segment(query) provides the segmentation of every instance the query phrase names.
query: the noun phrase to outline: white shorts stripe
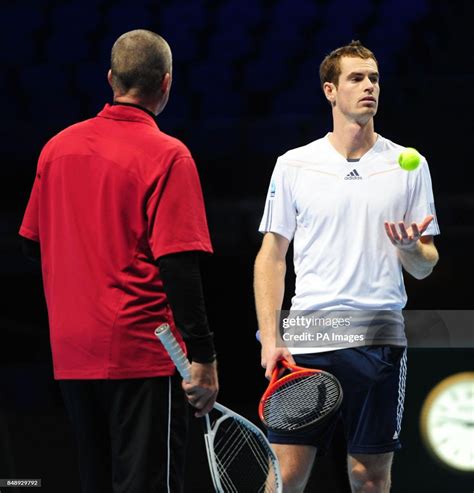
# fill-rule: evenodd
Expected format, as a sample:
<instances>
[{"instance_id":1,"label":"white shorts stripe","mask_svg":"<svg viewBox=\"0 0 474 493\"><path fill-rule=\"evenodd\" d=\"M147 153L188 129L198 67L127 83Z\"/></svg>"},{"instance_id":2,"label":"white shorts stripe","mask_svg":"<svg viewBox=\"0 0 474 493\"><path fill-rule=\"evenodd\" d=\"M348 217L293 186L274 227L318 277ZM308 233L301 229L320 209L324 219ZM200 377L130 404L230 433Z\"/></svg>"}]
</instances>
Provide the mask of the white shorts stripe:
<instances>
[{"instance_id":1,"label":"white shorts stripe","mask_svg":"<svg viewBox=\"0 0 474 493\"><path fill-rule=\"evenodd\" d=\"M397 427L393 438L396 439L398 438L401 430L401 425L403 416L405 393L406 384L407 364L407 349L405 349L400 362L399 381L398 393L397 416Z\"/></svg>"}]
</instances>

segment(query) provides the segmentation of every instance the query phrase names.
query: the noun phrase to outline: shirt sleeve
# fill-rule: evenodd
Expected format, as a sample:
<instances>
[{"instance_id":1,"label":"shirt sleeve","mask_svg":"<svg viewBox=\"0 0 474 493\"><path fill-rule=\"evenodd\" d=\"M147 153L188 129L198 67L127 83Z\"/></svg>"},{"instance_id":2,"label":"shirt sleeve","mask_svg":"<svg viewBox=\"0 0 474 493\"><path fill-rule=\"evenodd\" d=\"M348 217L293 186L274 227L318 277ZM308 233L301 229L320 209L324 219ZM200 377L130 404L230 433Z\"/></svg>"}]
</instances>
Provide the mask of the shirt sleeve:
<instances>
[{"instance_id":1,"label":"shirt sleeve","mask_svg":"<svg viewBox=\"0 0 474 493\"><path fill-rule=\"evenodd\" d=\"M212 249L199 177L193 160L190 156L177 158L159 180L147 203L148 235L149 243L155 260L164 255L186 251L200 251L212 253Z\"/></svg>"},{"instance_id":2,"label":"shirt sleeve","mask_svg":"<svg viewBox=\"0 0 474 493\"><path fill-rule=\"evenodd\" d=\"M263 216L258 230L263 233L272 232L282 235L290 241L292 240L296 229L296 209L292 195L291 186L288 167L284 165L281 161L278 160L272 175L270 184L267 195Z\"/></svg>"},{"instance_id":3,"label":"shirt sleeve","mask_svg":"<svg viewBox=\"0 0 474 493\"><path fill-rule=\"evenodd\" d=\"M32 189L19 232L22 237L38 242L40 241L39 218L39 199L41 180L41 157L40 157L35 178Z\"/></svg>"},{"instance_id":4,"label":"shirt sleeve","mask_svg":"<svg viewBox=\"0 0 474 493\"><path fill-rule=\"evenodd\" d=\"M428 164L424 158L422 162L417 170L410 172L412 178L409 195L408 207L403 221L407 224L411 224L412 222L419 223L428 215L433 215L434 219L424 232L422 236L431 235L436 235L440 234L436 213L431 179Z\"/></svg>"}]
</instances>

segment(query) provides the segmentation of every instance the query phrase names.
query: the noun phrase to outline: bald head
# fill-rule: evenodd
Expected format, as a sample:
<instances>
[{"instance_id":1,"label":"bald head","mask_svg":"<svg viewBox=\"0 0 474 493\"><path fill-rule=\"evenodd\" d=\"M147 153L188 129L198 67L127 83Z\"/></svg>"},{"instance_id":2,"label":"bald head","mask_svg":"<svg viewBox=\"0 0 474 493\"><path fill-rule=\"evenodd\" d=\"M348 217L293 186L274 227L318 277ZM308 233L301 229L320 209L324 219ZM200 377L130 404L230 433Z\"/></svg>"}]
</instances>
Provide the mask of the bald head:
<instances>
[{"instance_id":1,"label":"bald head","mask_svg":"<svg viewBox=\"0 0 474 493\"><path fill-rule=\"evenodd\" d=\"M156 97L161 91L163 79L166 73L171 73L172 65L172 57L169 45L162 37L150 31L140 29L128 32L120 36L113 45L111 56L111 83L115 94L120 95L128 94L144 99Z\"/></svg>"}]
</instances>

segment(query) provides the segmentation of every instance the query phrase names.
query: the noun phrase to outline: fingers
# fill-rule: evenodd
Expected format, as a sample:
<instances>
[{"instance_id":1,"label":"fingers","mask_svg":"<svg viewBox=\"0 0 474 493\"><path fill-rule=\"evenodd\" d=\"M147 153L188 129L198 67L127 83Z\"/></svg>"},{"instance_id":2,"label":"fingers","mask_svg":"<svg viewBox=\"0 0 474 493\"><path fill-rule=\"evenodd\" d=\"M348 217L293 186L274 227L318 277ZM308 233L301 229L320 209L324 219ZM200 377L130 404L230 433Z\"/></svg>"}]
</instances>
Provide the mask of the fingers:
<instances>
[{"instance_id":1,"label":"fingers","mask_svg":"<svg viewBox=\"0 0 474 493\"><path fill-rule=\"evenodd\" d=\"M417 238L418 240L421 236L421 233L419 229L417 224L415 223L413 223L412 226L413 236Z\"/></svg>"},{"instance_id":2,"label":"fingers","mask_svg":"<svg viewBox=\"0 0 474 493\"><path fill-rule=\"evenodd\" d=\"M269 380L271 380L275 368L280 360L284 359L291 363L291 364L295 364L294 360L292 355L287 348L271 348L268 353L262 350L262 367L266 369L265 373L265 377Z\"/></svg>"},{"instance_id":3,"label":"fingers","mask_svg":"<svg viewBox=\"0 0 474 493\"><path fill-rule=\"evenodd\" d=\"M274 369L280 357L278 350L275 350L275 348L271 348L270 349L262 347L261 365L265 370L265 377L269 380L271 379Z\"/></svg>"},{"instance_id":4,"label":"fingers","mask_svg":"<svg viewBox=\"0 0 474 493\"><path fill-rule=\"evenodd\" d=\"M420 236L427 228L432 221L433 221L434 217L433 215L430 215L426 217L419 226L419 228ZM418 229L418 226L417 227Z\"/></svg>"},{"instance_id":5,"label":"fingers","mask_svg":"<svg viewBox=\"0 0 474 493\"><path fill-rule=\"evenodd\" d=\"M386 233L393 245L401 249L406 250L415 249L417 243L420 238L422 233L427 227L434 217L429 215L419 226L415 223L411 224L410 228L407 229L403 221L399 221L397 224L385 221L384 225Z\"/></svg>"},{"instance_id":6,"label":"fingers","mask_svg":"<svg viewBox=\"0 0 474 493\"><path fill-rule=\"evenodd\" d=\"M211 411L214 406L217 396L217 392L215 392L207 398L202 398L197 401L196 404L192 404L194 408L195 407L199 410L195 412L195 417L202 417Z\"/></svg>"},{"instance_id":7,"label":"fingers","mask_svg":"<svg viewBox=\"0 0 474 493\"><path fill-rule=\"evenodd\" d=\"M276 364L276 360L273 358L268 358L268 361L262 354L261 365L266 371L265 372L265 379L266 377L269 381L270 380L274 369Z\"/></svg>"},{"instance_id":8,"label":"fingers","mask_svg":"<svg viewBox=\"0 0 474 493\"><path fill-rule=\"evenodd\" d=\"M218 392L218 383L216 365L215 363L208 363L204 364L193 362L191 366L191 381L183 381L182 386L189 403L197 409L195 416L201 417L208 413L213 408Z\"/></svg>"},{"instance_id":9,"label":"fingers","mask_svg":"<svg viewBox=\"0 0 474 493\"><path fill-rule=\"evenodd\" d=\"M217 397L218 392L215 390L207 388L197 387L192 385L185 389L185 394L190 405L197 409L195 416L197 417L201 417L211 411L213 407Z\"/></svg>"},{"instance_id":10,"label":"fingers","mask_svg":"<svg viewBox=\"0 0 474 493\"><path fill-rule=\"evenodd\" d=\"M404 240L408 240L409 238L408 232L407 231L405 227L405 225L402 221L398 223L398 224L401 235L401 239Z\"/></svg>"},{"instance_id":11,"label":"fingers","mask_svg":"<svg viewBox=\"0 0 474 493\"><path fill-rule=\"evenodd\" d=\"M296 363L291 353L288 353L288 354L285 358L288 362L289 363L293 365L296 365Z\"/></svg>"},{"instance_id":12,"label":"fingers","mask_svg":"<svg viewBox=\"0 0 474 493\"><path fill-rule=\"evenodd\" d=\"M265 378L267 378L269 380L271 379L273 372L274 369L276 365L276 361L273 361L273 362L266 365Z\"/></svg>"},{"instance_id":13,"label":"fingers","mask_svg":"<svg viewBox=\"0 0 474 493\"><path fill-rule=\"evenodd\" d=\"M396 224L393 222L384 221L384 225L386 233L392 243L397 246L401 243L418 240L434 219L434 215L427 215L419 225L413 222L408 230L407 229L403 221L398 221L398 230Z\"/></svg>"},{"instance_id":14,"label":"fingers","mask_svg":"<svg viewBox=\"0 0 474 493\"><path fill-rule=\"evenodd\" d=\"M390 240L393 245L397 245L396 244L395 240L393 236L392 230L388 222L384 222L384 225L386 233Z\"/></svg>"}]
</instances>

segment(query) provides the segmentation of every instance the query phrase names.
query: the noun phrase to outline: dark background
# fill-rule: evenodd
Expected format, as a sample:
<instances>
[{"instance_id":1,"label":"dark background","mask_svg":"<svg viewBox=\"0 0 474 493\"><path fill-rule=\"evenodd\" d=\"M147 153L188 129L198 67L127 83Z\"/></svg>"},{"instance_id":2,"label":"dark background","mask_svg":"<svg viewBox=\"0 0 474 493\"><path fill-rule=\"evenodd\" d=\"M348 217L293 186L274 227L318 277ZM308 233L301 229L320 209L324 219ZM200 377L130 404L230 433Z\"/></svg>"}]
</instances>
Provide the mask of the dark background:
<instances>
[{"instance_id":1,"label":"dark background","mask_svg":"<svg viewBox=\"0 0 474 493\"><path fill-rule=\"evenodd\" d=\"M472 307L473 174L471 158L473 59L471 2L424 0L269 0L135 1L5 1L1 5L0 89L2 93L0 242L2 285L0 321L0 478L43 478L43 492L79 492L73 441L57 385L53 380L46 313L39 268L22 258L17 233L34 177L37 156L45 142L63 127L95 115L112 96L106 81L111 46L120 33L137 28L148 28L163 35L170 43L174 57L173 86L169 105L157 121L161 129L185 141L196 158L204 190L215 254L202 264L209 317L218 342L221 388L220 401L255 420L258 398L265 385L254 336L256 325L252 294L252 265L261 240L257 230L270 177L277 155L322 136L331 129L330 111L319 88L318 65L330 50L357 38L376 53L381 73L381 102L375 130L399 144L416 147L429 161L442 236L435 239L442 258L431 277L420 282L406 277L410 309L468 309ZM395 457L393 493L472 490L472 477L445 470L430 458L420 440L418 421L422 403L431 387L446 375L472 369L473 349L448 348L444 349L410 349L408 384L402 440L405 448ZM320 493L346 491L343 440L339 435L329 456L318 461L312 482ZM198 423L193 421L188 492L210 492ZM289 274L287 290L291 295L293 279Z\"/></svg>"}]
</instances>

